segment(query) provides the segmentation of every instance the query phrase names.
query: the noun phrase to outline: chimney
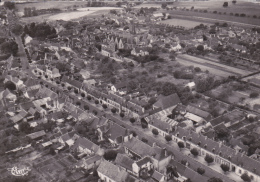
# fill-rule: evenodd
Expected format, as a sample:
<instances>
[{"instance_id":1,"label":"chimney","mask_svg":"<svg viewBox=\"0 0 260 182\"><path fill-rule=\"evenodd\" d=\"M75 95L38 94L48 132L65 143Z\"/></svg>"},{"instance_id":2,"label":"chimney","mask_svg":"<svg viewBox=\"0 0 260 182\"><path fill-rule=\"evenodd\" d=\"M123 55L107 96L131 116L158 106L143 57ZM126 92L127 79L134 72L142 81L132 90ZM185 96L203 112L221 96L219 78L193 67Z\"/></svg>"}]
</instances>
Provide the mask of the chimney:
<instances>
[{"instance_id":1,"label":"chimney","mask_svg":"<svg viewBox=\"0 0 260 182\"><path fill-rule=\"evenodd\" d=\"M166 156L168 156L168 153L166 148L163 148L164 154Z\"/></svg>"},{"instance_id":2,"label":"chimney","mask_svg":"<svg viewBox=\"0 0 260 182\"><path fill-rule=\"evenodd\" d=\"M155 141L152 145L154 148L156 146L156 142Z\"/></svg>"},{"instance_id":3,"label":"chimney","mask_svg":"<svg viewBox=\"0 0 260 182\"><path fill-rule=\"evenodd\" d=\"M219 142L219 147L223 146L222 145L222 141Z\"/></svg>"}]
</instances>

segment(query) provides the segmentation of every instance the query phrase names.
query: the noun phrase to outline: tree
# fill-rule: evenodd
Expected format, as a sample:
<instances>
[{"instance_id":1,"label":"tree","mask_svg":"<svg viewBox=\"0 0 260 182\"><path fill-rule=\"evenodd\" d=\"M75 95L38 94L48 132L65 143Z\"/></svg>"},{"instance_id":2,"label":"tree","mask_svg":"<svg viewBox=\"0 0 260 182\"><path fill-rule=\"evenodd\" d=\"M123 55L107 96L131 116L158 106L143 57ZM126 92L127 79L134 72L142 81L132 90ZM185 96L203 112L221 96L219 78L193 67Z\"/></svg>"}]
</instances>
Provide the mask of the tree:
<instances>
[{"instance_id":1,"label":"tree","mask_svg":"<svg viewBox=\"0 0 260 182\"><path fill-rule=\"evenodd\" d=\"M193 154L194 157L198 156L199 154L198 150L196 148L192 148L190 151L192 155Z\"/></svg>"},{"instance_id":2,"label":"tree","mask_svg":"<svg viewBox=\"0 0 260 182\"><path fill-rule=\"evenodd\" d=\"M103 109L107 109L107 105L105 104L102 105Z\"/></svg>"},{"instance_id":3,"label":"tree","mask_svg":"<svg viewBox=\"0 0 260 182\"><path fill-rule=\"evenodd\" d=\"M228 2L224 2L223 5L223 7L228 7Z\"/></svg>"},{"instance_id":4,"label":"tree","mask_svg":"<svg viewBox=\"0 0 260 182\"><path fill-rule=\"evenodd\" d=\"M177 88L176 87L173 83L167 82L165 82L162 87L162 94L165 96L172 95L170 94L176 93Z\"/></svg>"},{"instance_id":5,"label":"tree","mask_svg":"<svg viewBox=\"0 0 260 182\"><path fill-rule=\"evenodd\" d=\"M212 156L208 155L206 155L204 159L208 164L212 163L214 160L214 158Z\"/></svg>"},{"instance_id":6,"label":"tree","mask_svg":"<svg viewBox=\"0 0 260 182\"><path fill-rule=\"evenodd\" d=\"M246 182L251 182L251 179L247 173L245 173L241 175L241 179L245 181Z\"/></svg>"},{"instance_id":7,"label":"tree","mask_svg":"<svg viewBox=\"0 0 260 182\"><path fill-rule=\"evenodd\" d=\"M204 46L202 45L198 45L197 48L197 50L202 52L203 50L204 52Z\"/></svg>"},{"instance_id":8,"label":"tree","mask_svg":"<svg viewBox=\"0 0 260 182\"><path fill-rule=\"evenodd\" d=\"M122 3L121 2L117 2L116 5L119 7L121 7Z\"/></svg>"},{"instance_id":9,"label":"tree","mask_svg":"<svg viewBox=\"0 0 260 182\"><path fill-rule=\"evenodd\" d=\"M80 92L76 89L74 89L74 93L77 94Z\"/></svg>"},{"instance_id":10,"label":"tree","mask_svg":"<svg viewBox=\"0 0 260 182\"><path fill-rule=\"evenodd\" d=\"M255 92L251 92L253 93L250 93L250 98L255 98L259 96L259 93Z\"/></svg>"},{"instance_id":11,"label":"tree","mask_svg":"<svg viewBox=\"0 0 260 182\"><path fill-rule=\"evenodd\" d=\"M19 125L19 129L20 131L26 133L24 134L29 134L31 132L31 128L29 123L27 122L23 122Z\"/></svg>"},{"instance_id":12,"label":"tree","mask_svg":"<svg viewBox=\"0 0 260 182\"><path fill-rule=\"evenodd\" d=\"M91 96L88 95L87 98L90 102L91 99Z\"/></svg>"},{"instance_id":13,"label":"tree","mask_svg":"<svg viewBox=\"0 0 260 182\"><path fill-rule=\"evenodd\" d=\"M97 115L99 113L95 110L92 111L94 115Z\"/></svg>"},{"instance_id":14,"label":"tree","mask_svg":"<svg viewBox=\"0 0 260 182\"><path fill-rule=\"evenodd\" d=\"M158 130L154 128L153 127L152 132L156 137L159 133Z\"/></svg>"},{"instance_id":15,"label":"tree","mask_svg":"<svg viewBox=\"0 0 260 182\"><path fill-rule=\"evenodd\" d=\"M18 44L14 41L8 41L10 42L5 42L1 44L1 48L0 48L3 53L6 54L11 54L16 55L18 51Z\"/></svg>"},{"instance_id":16,"label":"tree","mask_svg":"<svg viewBox=\"0 0 260 182\"><path fill-rule=\"evenodd\" d=\"M205 173L205 169L199 167L198 169L197 167L197 172L201 175L203 175Z\"/></svg>"},{"instance_id":17,"label":"tree","mask_svg":"<svg viewBox=\"0 0 260 182\"><path fill-rule=\"evenodd\" d=\"M120 115L121 119L122 118L125 116L123 112L121 112Z\"/></svg>"},{"instance_id":18,"label":"tree","mask_svg":"<svg viewBox=\"0 0 260 182\"><path fill-rule=\"evenodd\" d=\"M105 160L111 161L116 159L118 152L114 150L110 150L106 152L105 152L104 156L103 156Z\"/></svg>"},{"instance_id":19,"label":"tree","mask_svg":"<svg viewBox=\"0 0 260 182\"><path fill-rule=\"evenodd\" d=\"M81 104L81 102L77 101L76 104L78 106L82 105Z\"/></svg>"},{"instance_id":20,"label":"tree","mask_svg":"<svg viewBox=\"0 0 260 182\"><path fill-rule=\"evenodd\" d=\"M162 9L166 9L167 5L167 3L162 3L161 7Z\"/></svg>"},{"instance_id":21,"label":"tree","mask_svg":"<svg viewBox=\"0 0 260 182\"><path fill-rule=\"evenodd\" d=\"M142 120L141 121L141 127L144 129L148 127L148 123L146 121Z\"/></svg>"},{"instance_id":22,"label":"tree","mask_svg":"<svg viewBox=\"0 0 260 182\"><path fill-rule=\"evenodd\" d=\"M11 32L18 36L22 34L23 30L23 26L21 24L17 24L15 25L11 28Z\"/></svg>"},{"instance_id":23,"label":"tree","mask_svg":"<svg viewBox=\"0 0 260 182\"><path fill-rule=\"evenodd\" d=\"M238 2L235 0L233 0L232 3L235 4Z\"/></svg>"},{"instance_id":24,"label":"tree","mask_svg":"<svg viewBox=\"0 0 260 182\"><path fill-rule=\"evenodd\" d=\"M148 143L148 140L146 138L142 138L141 141L145 142L143 143Z\"/></svg>"},{"instance_id":25,"label":"tree","mask_svg":"<svg viewBox=\"0 0 260 182\"><path fill-rule=\"evenodd\" d=\"M89 110L89 106L88 105L84 105L84 110Z\"/></svg>"},{"instance_id":26,"label":"tree","mask_svg":"<svg viewBox=\"0 0 260 182\"><path fill-rule=\"evenodd\" d=\"M81 97L85 98L83 97L85 97L85 93L81 93Z\"/></svg>"},{"instance_id":27,"label":"tree","mask_svg":"<svg viewBox=\"0 0 260 182\"><path fill-rule=\"evenodd\" d=\"M99 100L95 100L95 103L96 105L99 104Z\"/></svg>"},{"instance_id":28,"label":"tree","mask_svg":"<svg viewBox=\"0 0 260 182\"><path fill-rule=\"evenodd\" d=\"M185 147L184 143L181 141L180 141L177 143L179 148L180 148L180 150Z\"/></svg>"},{"instance_id":29,"label":"tree","mask_svg":"<svg viewBox=\"0 0 260 182\"><path fill-rule=\"evenodd\" d=\"M225 164L221 164L220 166L223 171L226 172L230 170L230 167L229 166Z\"/></svg>"},{"instance_id":30,"label":"tree","mask_svg":"<svg viewBox=\"0 0 260 182\"><path fill-rule=\"evenodd\" d=\"M12 91L16 90L16 86L13 82L9 81L7 81L4 85L4 87Z\"/></svg>"},{"instance_id":31,"label":"tree","mask_svg":"<svg viewBox=\"0 0 260 182\"><path fill-rule=\"evenodd\" d=\"M131 118L129 119L132 124L135 123L136 119L135 121L135 118Z\"/></svg>"},{"instance_id":32,"label":"tree","mask_svg":"<svg viewBox=\"0 0 260 182\"><path fill-rule=\"evenodd\" d=\"M132 134L135 138L137 135L135 131L131 131L130 134Z\"/></svg>"},{"instance_id":33,"label":"tree","mask_svg":"<svg viewBox=\"0 0 260 182\"><path fill-rule=\"evenodd\" d=\"M166 141L169 142L173 139L172 138L171 135L166 135L165 138Z\"/></svg>"},{"instance_id":34,"label":"tree","mask_svg":"<svg viewBox=\"0 0 260 182\"><path fill-rule=\"evenodd\" d=\"M116 112L116 108L112 108L111 111L114 115Z\"/></svg>"},{"instance_id":35,"label":"tree","mask_svg":"<svg viewBox=\"0 0 260 182\"><path fill-rule=\"evenodd\" d=\"M5 7L10 10L16 9L15 8L15 3L13 2L7 1L5 2L4 3L4 7Z\"/></svg>"},{"instance_id":36,"label":"tree","mask_svg":"<svg viewBox=\"0 0 260 182\"><path fill-rule=\"evenodd\" d=\"M224 182L219 178L213 177L209 179L208 180L207 182Z\"/></svg>"},{"instance_id":37,"label":"tree","mask_svg":"<svg viewBox=\"0 0 260 182\"><path fill-rule=\"evenodd\" d=\"M52 146L49 151L49 152L51 155L55 155L56 153L54 148Z\"/></svg>"}]
</instances>

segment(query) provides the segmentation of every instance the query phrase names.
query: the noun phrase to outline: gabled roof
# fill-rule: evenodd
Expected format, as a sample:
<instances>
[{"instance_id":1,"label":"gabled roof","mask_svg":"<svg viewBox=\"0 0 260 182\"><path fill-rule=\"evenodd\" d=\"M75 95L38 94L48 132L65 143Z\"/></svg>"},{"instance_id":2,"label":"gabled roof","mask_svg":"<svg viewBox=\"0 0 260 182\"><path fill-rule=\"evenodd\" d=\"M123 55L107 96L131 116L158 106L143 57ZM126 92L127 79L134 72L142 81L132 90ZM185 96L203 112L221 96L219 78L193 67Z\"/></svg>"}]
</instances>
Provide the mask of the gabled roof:
<instances>
[{"instance_id":1,"label":"gabled roof","mask_svg":"<svg viewBox=\"0 0 260 182\"><path fill-rule=\"evenodd\" d=\"M138 161L135 162L139 167L144 166L142 165L149 163L147 162L152 162L151 158L147 156L143 158Z\"/></svg>"},{"instance_id":2,"label":"gabled roof","mask_svg":"<svg viewBox=\"0 0 260 182\"><path fill-rule=\"evenodd\" d=\"M159 172L155 170L152 176L152 178L158 181L162 181L160 180L165 176Z\"/></svg>"},{"instance_id":3,"label":"gabled roof","mask_svg":"<svg viewBox=\"0 0 260 182\"><path fill-rule=\"evenodd\" d=\"M206 119L211 118L211 114L198 108L194 107L190 105L189 104L186 108L186 111L198 116L204 118L202 119Z\"/></svg>"},{"instance_id":4,"label":"gabled roof","mask_svg":"<svg viewBox=\"0 0 260 182\"><path fill-rule=\"evenodd\" d=\"M121 168L117 166L112 163L105 160L103 161L102 161L97 169L98 172L117 182L121 182L125 181L128 175L128 173L122 169L119 169Z\"/></svg>"},{"instance_id":5,"label":"gabled roof","mask_svg":"<svg viewBox=\"0 0 260 182\"><path fill-rule=\"evenodd\" d=\"M95 154L98 150L99 148L100 147L84 137L82 138L78 138L75 143L73 147L74 148L82 147L84 149L88 149L94 152Z\"/></svg>"},{"instance_id":6,"label":"gabled roof","mask_svg":"<svg viewBox=\"0 0 260 182\"><path fill-rule=\"evenodd\" d=\"M45 131L43 130L33 133L32 133L28 135L27 136L31 139L35 139L43 136L46 135Z\"/></svg>"},{"instance_id":7,"label":"gabled roof","mask_svg":"<svg viewBox=\"0 0 260 182\"><path fill-rule=\"evenodd\" d=\"M127 87L127 83L125 82L121 82L116 84L113 86L117 89L122 89Z\"/></svg>"},{"instance_id":8,"label":"gabled roof","mask_svg":"<svg viewBox=\"0 0 260 182\"><path fill-rule=\"evenodd\" d=\"M170 130L172 126L168 123L156 118L152 119L152 121L148 124L152 125L157 128L163 131L167 131Z\"/></svg>"},{"instance_id":9,"label":"gabled roof","mask_svg":"<svg viewBox=\"0 0 260 182\"><path fill-rule=\"evenodd\" d=\"M127 156L122 154L118 153L116 158L115 160L115 164L120 166L128 170L131 170L132 172L132 165L134 162L134 160L133 160Z\"/></svg>"},{"instance_id":10,"label":"gabled roof","mask_svg":"<svg viewBox=\"0 0 260 182\"><path fill-rule=\"evenodd\" d=\"M178 105L176 104L181 103L180 99L176 93L174 93L174 94L160 98L154 105L155 107L159 108L166 109L173 106Z\"/></svg>"},{"instance_id":11,"label":"gabled roof","mask_svg":"<svg viewBox=\"0 0 260 182\"><path fill-rule=\"evenodd\" d=\"M110 126L107 132L106 131L106 136L107 134L108 138L114 141L116 140L119 144L120 143L123 141L118 141L119 137L123 137L127 135L127 130L121 126L113 122L110 122Z\"/></svg>"}]
</instances>

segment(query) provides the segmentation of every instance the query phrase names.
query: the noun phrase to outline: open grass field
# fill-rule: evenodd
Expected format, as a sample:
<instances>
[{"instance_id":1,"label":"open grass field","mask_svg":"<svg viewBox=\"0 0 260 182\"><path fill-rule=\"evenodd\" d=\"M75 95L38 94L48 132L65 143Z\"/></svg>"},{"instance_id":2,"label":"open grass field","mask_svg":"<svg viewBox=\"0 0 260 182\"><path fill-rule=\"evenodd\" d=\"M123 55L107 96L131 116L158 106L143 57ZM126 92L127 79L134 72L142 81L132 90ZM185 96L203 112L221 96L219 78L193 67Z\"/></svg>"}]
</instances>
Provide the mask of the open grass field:
<instances>
[{"instance_id":1,"label":"open grass field","mask_svg":"<svg viewBox=\"0 0 260 182\"><path fill-rule=\"evenodd\" d=\"M181 26L187 28L194 28L196 26L200 25L202 23L206 24L202 21L198 21L190 20L181 19L173 18L171 19L169 19L161 22L164 24L167 24L175 26Z\"/></svg>"},{"instance_id":2,"label":"open grass field","mask_svg":"<svg viewBox=\"0 0 260 182\"><path fill-rule=\"evenodd\" d=\"M207 23L224 22L226 22L230 24L238 24L242 26L244 25L245 26L260 26L260 22L259 18L247 17L230 16L228 12L226 15L222 13L223 14L215 14L211 12L206 13L202 12L189 11L175 10L168 10L170 11L165 11L171 14L173 18L191 18L194 20L199 21L197 20L203 21Z\"/></svg>"},{"instance_id":3,"label":"open grass field","mask_svg":"<svg viewBox=\"0 0 260 182\"><path fill-rule=\"evenodd\" d=\"M214 62L204 59L196 57L189 55L183 54L185 55L179 55L177 59L180 63L185 65L190 66L191 65L195 67L199 67L204 71L208 70L210 73L220 77L237 76L242 76L250 74L252 72L245 70L240 69L229 66Z\"/></svg>"},{"instance_id":4,"label":"open grass field","mask_svg":"<svg viewBox=\"0 0 260 182\"><path fill-rule=\"evenodd\" d=\"M47 1L45 2L36 2L30 3L16 4L16 8L17 8L19 12L23 12L25 7L35 7L37 9L43 9L56 8L63 9L69 6L75 6L73 5L81 6L87 4L87 2L68 1L63 2L61 1Z\"/></svg>"},{"instance_id":5,"label":"open grass field","mask_svg":"<svg viewBox=\"0 0 260 182\"><path fill-rule=\"evenodd\" d=\"M260 3L256 3L239 1L238 0L236 4L232 4L232 2L230 1L228 1L228 7L224 8L223 5L224 1L197 1L193 2L176 2L172 5L167 6L170 7L185 7L189 9L193 6L195 10L196 9L206 9L209 11L215 11L226 12L228 15L230 12L235 13L244 13L250 15L255 15L260 16L260 10L259 12L260 4Z\"/></svg>"}]
</instances>

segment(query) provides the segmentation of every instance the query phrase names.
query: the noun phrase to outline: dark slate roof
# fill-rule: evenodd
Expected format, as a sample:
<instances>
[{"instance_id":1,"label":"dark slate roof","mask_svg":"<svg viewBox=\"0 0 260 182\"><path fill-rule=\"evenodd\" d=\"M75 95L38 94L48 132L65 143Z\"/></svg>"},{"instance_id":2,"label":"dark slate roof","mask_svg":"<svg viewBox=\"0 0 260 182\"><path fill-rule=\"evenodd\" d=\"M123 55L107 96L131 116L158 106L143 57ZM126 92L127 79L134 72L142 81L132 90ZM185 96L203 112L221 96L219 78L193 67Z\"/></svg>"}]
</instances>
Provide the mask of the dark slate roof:
<instances>
[{"instance_id":1,"label":"dark slate roof","mask_svg":"<svg viewBox=\"0 0 260 182\"><path fill-rule=\"evenodd\" d=\"M174 93L174 94L160 98L154 105L155 107L159 108L166 109L173 106L178 105L176 104L181 103L180 99L176 93Z\"/></svg>"}]
</instances>

